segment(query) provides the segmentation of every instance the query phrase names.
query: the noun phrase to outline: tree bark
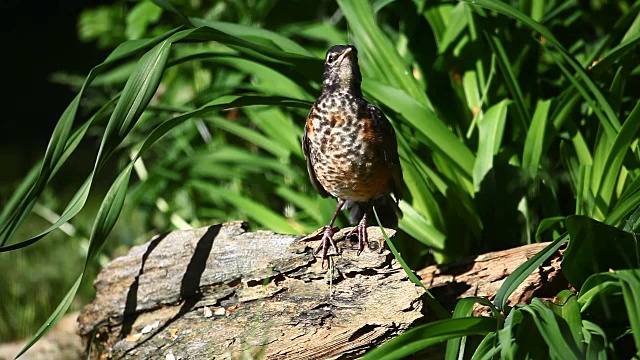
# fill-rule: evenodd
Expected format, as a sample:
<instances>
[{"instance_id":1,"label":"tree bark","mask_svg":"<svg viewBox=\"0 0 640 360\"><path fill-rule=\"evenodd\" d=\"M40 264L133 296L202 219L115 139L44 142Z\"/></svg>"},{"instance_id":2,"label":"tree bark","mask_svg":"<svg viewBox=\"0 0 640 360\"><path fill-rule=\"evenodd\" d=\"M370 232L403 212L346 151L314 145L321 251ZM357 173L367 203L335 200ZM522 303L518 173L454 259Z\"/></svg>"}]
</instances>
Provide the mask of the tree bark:
<instances>
[{"instance_id":1,"label":"tree bark","mask_svg":"<svg viewBox=\"0 0 640 360\"><path fill-rule=\"evenodd\" d=\"M358 357L368 350L400 334L412 325L434 319L424 304L425 291L413 284L388 250L378 251L384 240L378 227L369 227L370 247L357 257L357 244L344 238L349 229L341 230L336 236L341 256L331 256L329 269L323 268L320 260L311 254L316 243L299 236L277 234L267 231L247 232L244 222L234 222L198 229L172 232L155 237L148 243L132 248L128 254L111 262L95 280L96 299L84 308L78 319L80 336L91 345L91 358L109 358L222 359L260 356L265 359L349 359ZM516 267L547 245L534 244L483 255L446 266L430 266L418 272L423 282L444 306L451 310L458 298L472 295L492 298L504 280ZM559 274L559 253L524 281L509 300L524 304L533 296L541 296L567 285ZM476 313L480 315L487 310L479 308ZM394 230L387 230L390 237Z\"/></svg>"},{"instance_id":2,"label":"tree bark","mask_svg":"<svg viewBox=\"0 0 640 360\"><path fill-rule=\"evenodd\" d=\"M368 349L402 332L422 316L424 290L411 283L402 269L388 252L366 249L359 257L349 241L343 241L346 229L336 235L342 256L332 257L331 271L322 268L320 260L313 257L311 248L316 242L301 241L301 236L281 235L266 231L247 233L241 221L199 229L173 232L154 238L147 244L133 248L128 254L115 260L104 269L95 281L96 299L83 310L79 318L79 334L87 339L93 339L93 358L104 356L115 358L143 358L222 359L261 354L264 359L345 359L358 357ZM378 228L370 227L369 232L370 243L378 248L383 238Z\"/></svg>"},{"instance_id":3,"label":"tree bark","mask_svg":"<svg viewBox=\"0 0 640 360\"><path fill-rule=\"evenodd\" d=\"M445 265L433 265L420 270L418 274L431 293L438 299L445 308L453 310L458 299L472 296L483 297L493 300L497 292L507 277L517 268L530 258L545 248L549 243L537 243L499 251L493 252L472 257L453 263ZM561 290L571 288L561 271L561 255L565 249L561 249L548 259L525 279L513 292L507 301L507 305L526 304L534 297L545 299L551 299ZM489 315L490 309L478 306L473 313L477 316Z\"/></svg>"}]
</instances>

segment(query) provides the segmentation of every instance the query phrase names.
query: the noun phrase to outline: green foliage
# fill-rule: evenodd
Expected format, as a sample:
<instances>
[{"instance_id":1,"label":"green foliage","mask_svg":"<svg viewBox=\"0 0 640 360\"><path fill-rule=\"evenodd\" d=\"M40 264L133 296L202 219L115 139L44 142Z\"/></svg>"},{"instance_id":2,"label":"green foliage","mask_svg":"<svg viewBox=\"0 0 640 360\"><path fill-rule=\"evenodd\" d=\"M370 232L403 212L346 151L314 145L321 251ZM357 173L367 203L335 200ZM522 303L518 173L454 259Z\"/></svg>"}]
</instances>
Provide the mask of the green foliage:
<instances>
[{"instance_id":1,"label":"green foliage","mask_svg":"<svg viewBox=\"0 0 640 360\"><path fill-rule=\"evenodd\" d=\"M523 1L519 3L481 0L450 2L338 1L338 9L306 4L305 11L297 11L296 2L254 1L219 2L206 9L199 2L153 1L87 10L80 20L80 35L114 51L90 72L75 98L61 116L43 160L18 187L0 213L0 251L9 256L21 248L50 241L50 233L80 215L98 178L114 178L94 217L84 268L56 311L34 337L34 342L66 311L122 211L142 225L141 233L195 226L243 217L260 227L288 233L305 233L325 225L336 203L320 197L310 188L299 143L308 107L319 92L323 54L330 45L347 40L359 49L365 95L386 113L396 129L406 188L400 206L404 213L394 251L406 269L430 262L444 263L473 254L538 241L556 239L507 277L493 303L479 298L462 299L449 319L432 297L429 305L444 319L418 326L367 354L367 358L397 359L447 341L447 358L597 358L633 356L640 347L639 252L635 232L640 206L639 93L633 86L639 79L640 2ZM44 191L83 140L97 134L101 145L92 170L52 225L33 237L18 231L40 200ZM553 302L535 299L528 305L508 306L508 297L526 277L568 241L562 270L579 292L562 291ZM77 114L87 99L94 97L88 88L111 99L88 111L87 120ZM475 303L491 307L492 316L472 317ZM105 173L106 163L117 162L119 171L115 177Z\"/></svg>"},{"instance_id":2,"label":"green foliage","mask_svg":"<svg viewBox=\"0 0 640 360\"><path fill-rule=\"evenodd\" d=\"M587 278L594 273L605 272L611 269L619 269L640 268L640 253L638 253L638 243L634 238L634 234L604 224L583 216L571 216L566 219L568 232L571 240L565 254L562 264L563 272L572 285L577 287L582 286Z\"/></svg>"}]
</instances>

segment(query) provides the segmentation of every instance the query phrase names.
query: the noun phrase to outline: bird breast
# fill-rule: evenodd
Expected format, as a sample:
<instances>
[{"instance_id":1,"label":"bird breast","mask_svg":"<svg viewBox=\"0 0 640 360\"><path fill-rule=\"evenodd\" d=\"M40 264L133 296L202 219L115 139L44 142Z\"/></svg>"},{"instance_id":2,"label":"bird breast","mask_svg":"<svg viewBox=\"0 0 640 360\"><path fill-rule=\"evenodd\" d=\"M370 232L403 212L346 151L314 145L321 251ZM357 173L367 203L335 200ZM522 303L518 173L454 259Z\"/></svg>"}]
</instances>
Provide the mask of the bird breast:
<instances>
[{"instance_id":1,"label":"bird breast","mask_svg":"<svg viewBox=\"0 0 640 360\"><path fill-rule=\"evenodd\" d=\"M327 97L316 103L315 110L308 120L307 127L311 160L317 178L321 185L333 196L341 199L359 201L366 201L389 194L392 175L385 161L384 144L382 135L377 129L373 119L368 115L366 103L360 105L357 99L342 97Z\"/></svg>"}]
</instances>

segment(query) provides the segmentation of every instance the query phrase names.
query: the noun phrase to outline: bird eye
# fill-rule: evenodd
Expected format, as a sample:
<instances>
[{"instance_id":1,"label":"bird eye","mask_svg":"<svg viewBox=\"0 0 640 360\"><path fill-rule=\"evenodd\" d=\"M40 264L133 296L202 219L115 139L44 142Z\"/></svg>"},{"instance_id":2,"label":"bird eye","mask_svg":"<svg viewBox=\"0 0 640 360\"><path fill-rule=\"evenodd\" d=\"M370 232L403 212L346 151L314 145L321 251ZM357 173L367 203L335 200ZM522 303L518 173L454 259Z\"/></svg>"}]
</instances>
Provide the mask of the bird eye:
<instances>
[{"instance_id":1,"label":"bird eye","mask_svg":"<svg viewBox=\"0 0 640 360\"><path fill-rule=\"evenodd\" d=\"M328 63L332 63L334 60L334 55L332 54L331 53L328 57L327 61Z\"/></svg>"}]
</instances>

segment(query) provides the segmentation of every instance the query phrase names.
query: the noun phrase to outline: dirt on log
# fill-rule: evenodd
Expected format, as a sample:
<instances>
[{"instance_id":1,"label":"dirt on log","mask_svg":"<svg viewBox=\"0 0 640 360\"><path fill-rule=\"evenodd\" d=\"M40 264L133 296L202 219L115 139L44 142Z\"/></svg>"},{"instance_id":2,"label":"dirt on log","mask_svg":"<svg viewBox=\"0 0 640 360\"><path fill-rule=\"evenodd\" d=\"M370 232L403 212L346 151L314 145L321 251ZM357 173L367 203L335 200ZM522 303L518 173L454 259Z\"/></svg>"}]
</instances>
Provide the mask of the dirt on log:
<instances>
[{"instance_id":1,"label":"dirt on log","mask_svg":"<svg viewBox=\"0 0 640 360\"><path fill-rule=\"evenodd\" d=\"M425 291L414 285L388 250L378 250L384 240L378 227L369 227L370 247L357 257L357 244L344 238L349 229L340 230L336 237L341 256L331 256L330 271L322 267L320 260L312 255L314 244L300 236L276 234L269 231L247 232L245 223L234 222L198 229L171 232L154 238L146 244L132 248L129 253L111 262L95 280L96 299L84 308L78 319L78 332L90 349L91 358L137 359L141 358L186 359L260 358L269 359L356 359L370 349L398 335L414 324L433 319L424 305ZM471 295L493 297L504 279L519 265L546 245L536 244L480 256L443 267L428 267L418 272L423 281L443 304L451 310L457 298ZM559 286L559 258L557 254L524 282L511 298L516 302L527 302L532 295L540 296L544 289ZM386 230L391 237L394 230Z\"/></svg>"}]
</instances>

